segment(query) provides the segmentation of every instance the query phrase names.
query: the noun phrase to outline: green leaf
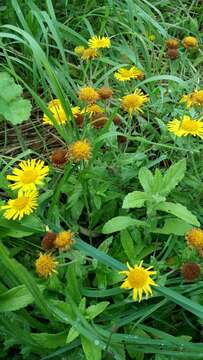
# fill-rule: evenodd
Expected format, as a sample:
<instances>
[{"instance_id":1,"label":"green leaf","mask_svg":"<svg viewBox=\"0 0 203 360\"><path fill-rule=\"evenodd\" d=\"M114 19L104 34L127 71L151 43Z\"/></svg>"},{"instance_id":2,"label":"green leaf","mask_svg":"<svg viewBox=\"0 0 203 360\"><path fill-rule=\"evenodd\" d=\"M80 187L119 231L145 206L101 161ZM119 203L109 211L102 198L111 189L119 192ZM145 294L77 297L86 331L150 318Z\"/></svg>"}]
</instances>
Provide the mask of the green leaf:
<instances>
[{"instance_id":1,"label":"green leaf","mask_svg":"<svg viewBox=\"0 0 203 360\"><path fill-rule=\"evenodd\" d=\"M187 223L196 226L200 226L200 224L195 215L194 215L184 206L178 203L164 202L162 203L161 203L156 206L156 210L158 210L166 212L174 215L179 218L183 220Z\"/></svg>"},{"instance_id":2,"label":"green leaf","mask_svg":"<svg viewBox=\"0 0 203 360\"><path fill-rule=\"evenodd\" d=\"M5 72L1 72L0 75L0 113L6 120L10 122L14 125L20 124L26 120L30 117L31 109L31 102L28 100L21 97L22 92L22 88L20 85L16 85L13 78L9 74Z\"/></svg>"},{"instance_id":3,"label":"green leaf","mask_svg":"<svg viewBox=\"0 0 203 360\"><path fill-rule=\"evenodd\" d=\"M82 336L81 335L81 339L82 347L83 349L87 360L101 360L101 349L92 342L90 341L86 338Z\"/></svg>"},{"instance_id":4,"label":"green leaf","mask_svg":"<svg viewBox=\"0 0 203 360\"><path fill-rule=\"evenodd\" d=\"M5 102L9 102L17 97L21 96L22 92L22 88L20 85L16 85L13 78L7 73L5 72L0 72L0 98L2 98Z\"/></svg>"},{"instance_id":5,"label":"green leaf","mask_svg":"<svg viewBox=\"0 0 203 360\"><path fill-rule=\"evenodd\" d=\"M62 332L58 333L51 334L47 333L36 333L31 334L31 336L33 339L40 347L48 349L53 349L64 346L66 341L67 333L65 332Z\"/></svg>"},{"instance_id":6,"label":"green leaf","mask_svg":"<svg viewBox=\"0 0 203 360\"><path fill-rule=\"evenodd\" d=\"M103 227L102 232L105 234L107 234L122 230L127 228L130 226L144 226L145 223L141 221L134 219L128 216L120 216L113 218L106 223L105 224Z\"/></svg>"},{"instance_id":7,"label":"green leaf","mask_svg":"<svg viewBox=\"0 0 203 360\"><path fill-rule=\"evenodd\" d=\"M186 160L184 159L182 159L170 167L166 172L164 176L163 183L163 187L161 193L164 195L166 195L170 193L177 185L183 178L185 174L186 168Z\"/></svg>"},{"instance_id":8,"label":"green leaf","mask_svg":"<svg viewBox=\"0 0 203 360\"><path fill-rule=\"evenodd\" d=\"M182 236L193 227L189 224L182 220L174 218L175 219L166 219L165 222L164 226L161 228L156 228L151 230L151 232L156 233L165 234L169 235L170 234L174 234L180 236Z\"/></svg>"},{"instance_id":9,"label":"green leaf","mask_svg":"<svg viewBox=\"0 0 203 360\"><path fill-rule=\"evenodd\" d=\"M150 192L152 187L153 181L153 175L151 171L147 168L146 167L142 167L139 172L139 176L138 174L139 180L145 192Z\"/></svg>"},{"instance_id":10,"label":"green leaf","mask_svg":"<svg viewBox=\"0 0 203 360\"><path fill-rule=\"evenodd\" d=\"M127 230L122 230L120 234L121 243L123 247L123 249L128 258L128 260L130 260L134 261L135 255L135 248L133 240L130 234Z\"/></svg>"},{"instance_id":11,"label":"green leaf","mask_svg":"<svg viewBox=\"0 0 203 360\"><path fill-rule=\"evenodd\" d=\"M9 121L14 125L20 124L24 121L29 119L31 111L31 104L29 100L20 98L15 100L14 100L11 102L6 104L8 105L7 110L2 114L5 118L5 119Z\"/></svg>"},{"instance_id":12,"label":"green leaf","mask_svg":"<svg viewBox=\"0 0 203 360\"><path fill-rule=\"evenodd\" d=\"M101 302L95 305L93 305L89 306L86 310L86 318L90 320L92 320L104 311L109 304L109 302L107 301L103 301L105 302Z\"/></svg>"},{"instance_id":13,"label":"green leaf","mask_svg":"<svg viewBox=\"0 0 203 360\"><path fill-rule=\"evenodd\" d=\"M150 199L149 194L148 196L145 192L137 191L133 191L125 196L123 203L122 208L128 209L129 208L140 208L144 206L145 201Z\"/></svg>"},{"instance_id":14,"label":"green leaf","mask_svg":"<svg viewBox=\"0 0 203 360\"><path fill-rule=\"evenodd\" d=\"M66 343L70 343L76 339L79 335L79 332L78 331L73 328L75 327L71 327L68 333L67 340L66 338Z\"/></svg>"},{"instance_id":15,"label":"green leaf","mask_svg":"<svg viewBox=\"0 0 203 360\"><path fill-rule=\"evenodd\" d=\"M34 299L30 292L28 290L24 285L20 285L2 293L1 292L0 299L0 312L15 311L25 307L30 304L34 301Z\"/></svg>"}]
</instances>

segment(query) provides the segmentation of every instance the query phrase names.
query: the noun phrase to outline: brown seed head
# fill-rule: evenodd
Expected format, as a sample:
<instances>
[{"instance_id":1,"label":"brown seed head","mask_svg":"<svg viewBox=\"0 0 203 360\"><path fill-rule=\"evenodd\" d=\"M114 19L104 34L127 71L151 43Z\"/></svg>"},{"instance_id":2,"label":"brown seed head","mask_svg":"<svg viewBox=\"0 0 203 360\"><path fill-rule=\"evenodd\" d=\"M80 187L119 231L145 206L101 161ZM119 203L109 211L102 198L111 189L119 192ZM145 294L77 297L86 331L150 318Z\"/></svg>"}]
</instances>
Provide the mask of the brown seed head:
<instances>
[{"instance_id":1,"label":"brown seed head","mask_svg":"<svg viewBox=\"0 0 203 360\"><path fill-rule=\"evenodd\" d=\"M56 236L56 234L54 232L50 231L48 231L44 236L42 240L41 245L44 249L45 250L49 250L53 248L54 248L54 243Z\"/></svg>"},{"instance_id":2,"label":"brown seed head","mask_svg":"<svg viewBox=\"0 0 203 360\"><path fill-rule=\"evenodd\" d=\"M121 125L121 121L119 116L117 115L116 115L113 120L114 124L118 126Z\"/></svg>"},{"instance_id":3,"label":"brown seed head","mask_svg":"<svg viewBox=\"0 0 203 360\"><path fill-rule=\"evenodd\" d=\"M66 156L67 150L63 149L64 148L61 148L54 150L51 156L51 161L54 165L59 166L64 165L67 161Z\"/></svg>"},{"instance_id":4,"label":"brown seed head","mask_svg":"<svg viewBox=\"0 0 203 360\"><path fill-rule=\"evenodd\" d=\"M184 264L183 264L181 268L181 272L183 276L184 280L188 281L192 281L197 280L200 274L200 266L197 264L195 263L189 262Z\"/></svg>"},{"instance_id":5,"label":"brown seed head","mask_svg":"<svg viewBox=\"0 0 203 360\"><path fill-rule=\"evenodd\" d=\"M167 57L171 59L171 60L175 60L179 56L178 49L172 48L168 48L168 50L166 52Z\"/></svg>"},{"instance_id":6,"label":"brown seed head","mask_svg":"<svg viewBox=\"0 0 203 360\"><path fill-rule=\"evenodd\" d=\"M103 87L101 88L97 91L100 97L100 99L106 100L107 99L111 98L113 93L113 92L110 88L106 87Z\"/></svg>"},{"instance_id":7,"label":"brown seed head","mask_svg":"<svg viewBox=\"0 0 203 360\"><path fill-rule=\"evenodd\" d=\"M106 116L103 114L95 114L91 117L90 121L91 119L91 124L93 127L98 129L104 127L104 126L108 120Z\"/></svg>"}]
</instances>

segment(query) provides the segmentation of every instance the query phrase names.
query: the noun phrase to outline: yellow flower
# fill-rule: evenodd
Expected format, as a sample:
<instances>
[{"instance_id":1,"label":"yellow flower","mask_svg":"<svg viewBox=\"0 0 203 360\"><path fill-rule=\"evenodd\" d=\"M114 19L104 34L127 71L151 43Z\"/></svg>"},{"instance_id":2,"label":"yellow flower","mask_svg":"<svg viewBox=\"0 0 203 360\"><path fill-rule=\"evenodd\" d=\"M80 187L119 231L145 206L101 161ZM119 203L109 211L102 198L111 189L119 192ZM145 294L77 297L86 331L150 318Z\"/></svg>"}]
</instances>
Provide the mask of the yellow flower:
<instances>
[{"instance_id":1,"label":"yellow flower","mask_svg":"<svg viewBox=\"0 0 203 360\"><path fill-rule=\"evenodd\" d=\"M194 103L193 102L193 93L189 93L191 94L183 95L180 101L181 103L184 102L187 104L187 108L188 108L192 107Z\"/></svg>"},{"instance_id":2,"label":"yellow flower","mask_svg":"<svg viewBox=\"0 0 203 360\"><path fill-rule=\"evenodd\" d=\"M74 161L77 162L81 161L82 160L89 160L91 156L91 146L89 142L85 139L86 140L79 140L69 146L68 153L69 158Z\"/></svg>"},{"instance_id":3,"label":"yellow flower","mask_svg":"<svg viewBox=\"0 0 203 360\"><path fill-rule=\"evenodd\" d=\"M146 34L146 35L148 39L149 40L153 42L154 40L155 42L156 36L153 34Z\"/></svg>"},{"instance_id":4,"label":"yellow flower","mask_svg":"<svg viewBox=\"0 0 203 360\"><path fill-rule=\"evenodd\" d=\"M167 40L166 43L166 47L172 49L177 49L179 45L178 40L173 38L171 38Z\"/></svg>"},{"instance_id":5,"label":"yellow flower","mask_svg":"<svg viewBox=\"0 0 203 360\"><path fill-rule=\"evenodd\" d=\"M198 90L200 91L195 91L192 93L192 97L194 105L196 105L203 106L203 90Z\"/></svg>"},{"instance_id":6,"label":"yellow flower","mask_svg":"<svg viewBox=\"0 0 203 360\"><path fill-rule=\"evenodd\" d=\"M203 106L203 90L197 90L189 94L185 95L184 94L180 101L181 102L185 102L187 104L187 108L189 108L193 106L194 105Z\"/></svg>"},{"instance_id":7,"label":"yellow flower","mask_svg":"<svg viewBox=\"0 0 203 360\"><path fill-rule=\"evenodd\" d=\"M125 111L129 112L130 115L134 114L133 113L138 111L143 112L143 111L141 108L145 102L147 102L149 99L148 95L144 95L144 94L141 89L137 89L134 93L127 95L123 97L122 98L121 106Z\"/></svg>"},{"instance_id":8,"label":"yellow flower","mask_svg":"<svg viewBox=\"0 0 203 360\"><path fill-rule=\"evenodd\" d=\"M36 190L31 190L33 191L25 192L19 192L17 198L8 200L8 201L7 205L0 206L2 210L6 210L4 214L4 217L9 220L13 219L14 220L18 219L20 220L26 215L28 215L32 213L37 207L37 200L38 194Z\"/></svg>"},{"instance_id":9,"label":"yellow flower","mask_svg":"<svg viewBox=\"0 0 203 360\"><path fill-rule=\"evenodd\" d=\"M88 44L90 48L96 49L105 48L109 48L111 45L110 38L106 37L94 36L93 37L89 39Z\"/></svg>"},{"instance_id":10,"label":"yellow flower","mask_svg":"<svg viewBox=\"0 0 203 360\"><path fill-rule=\"evenodd\" d=\"M97 50L92 48L88 48L84 50L82 55L82 59L85 60L90 60L95 59L98 55Z\"/></svg>"},{"instance_id":11,"label":"yellow flower","mask_svg":"<svg viewBox=\"0 0 203 360\"><path fill-rule=\"evenodd\" d=\"M71 246L73 243L73 234L70 230L68 231L61 231L56 237L54 241L54 243L55 247L64 251L67 250L69 250Z\"/></svg>"},{"instance_id":12,"label":"yellow flower","mask_svg":"<svg viewBox=\"0 0 203 360\"><path fill-rule=\"evenodd\" d=\"M9 186L14 190L19 189L24 191L35 190L37 185L41 185L44 178L44 177L48 175L49 170L48 166L44 166L44 161L40 160L33 159L29 159L21 162L20 161L19 168L14 168L12 174L13 175L7 175L7 180L11 180L15 183L10 185Z\"/></svg>"},{"instance_id":13,"label":"yellow flower","mask_svg":"<svg viewBox=\"0 0 203 360\"><path fill-rule=\"evenodd\" d=\"M203 139L203 122L202 122L199 120L194 120L188 116L184 115L182 120L179 120L175 119L169 122L167 126L169 131L173 133L178 137L185 136L189 135L198 136L202 139Z\"/></svg>"},{"instance_id":14,"label":"yellow flower","mask_svg":"<svg viewBox=\"0 0 203 360\"><path fill-rule=\"evenodd\" d=\"M79 92L79 100L87 102L92 103L96 102L99 98L99 94L91 87L88 86L81 88Z\"/></svg>"},{"instance_id":15,"label":"yellow flower","mask_svg":"<svg viewBox=\"0 0 203 360\"><path fill-rule=\"evenodd\" d=\"M85 49L84 46L78 46L76 47L75 47L74 51L76 55L80 56L81 55L82 55Z\"/></svg>"},{"instance_id":16,"label":"yellow flower","mask_svg":"<svg viewBox=\"0 0 203 360\"><path fill-rule=\"evenodd\" d=\"M185 236L187 241L188 246L198 249L199 249L203 248L203 230L202 230L198 228L192 228L191 230L187 232Z\"/></svg>"},{"instance_id":17,"label":"yellow flower","mask_svg":"<svg viewBox=\"0 0 203 360\"><path fill-rule=\"evenodd\" d=\"M100 106L96 104L91 104L93 105L88 105L86 108L86 112L90 114L90 116L97 114L100 114L104 112L104 111Z\"/></svg>"},{"instance_id":18,"label":"yellow flower","mask_svg":"<svg viewBox=\"0 0 203 360\"><path fill-rule=\"evenodd\" d=\"M132 267L128 264L127 264L129 271L123 271L119 272L127 276L120 288L129 289L133 289L133 300L136 301L141 301L143 296L143 291L146 296L147 299L149 294L151 295L152 294L151 285L156 286L158 285L152 280L150 276L156 274L156 271L151 271L149 270L153 267L152 266L145 269L142 265L143 261L142 263L141 261L139 265L135 265Z\"/></svg>"},{"instance_id":19,"label":"yellow flower","mask_svg":"<svg viewBox=\"0 0 203 360\"><path fill-rule=\"evenodd\" d=\"M46 278L47 278L54 273L56 273L56 267L58 263L57 262L53 256L51 254L47 253L43 254L41 252L39 258L35 261L35 265L36 271L37 272L39 276Z\"/></svg>"},{"instance_id":20,"label":"yellow flower","mask_svg":"<svg viewBox=\"0 0 203 360\"><path fill-rule=\"evenodd\" d=\"M144 73L140 70L134 66L129 69L124 68L120 68L117 72L114 73L114 76L117 80L122 81L128 81L132 79L142 79L144 77Z\"/></svg>"},{"instance_id":21,"label":"yellow flower","mask_svg":"<svg viewBox=\"0 0 203 360\"><path fill-rule=\"evenodd\" d=\"M57 124L61 125L65 124L68 120L63 108L59 99L54 99L48 103L48 108L52 113L55 119L56 123L59 123ZM43 123L46 125L50 125L54 126L54 125L51 119L45 114L44 113L43 119Z\"/></svg>"},{"instance_id":22,"label":"yellow flower","mask_svg":"<svg viewBox=\"0 0 203 360\"><path fill-rule=\"evenodd\" d=\"M186 49L189 48L194 48L198 47L198 40L194 37L192 36L188 36L184 38L183 41L183 45Z\"/></svg>"}]
</instances>

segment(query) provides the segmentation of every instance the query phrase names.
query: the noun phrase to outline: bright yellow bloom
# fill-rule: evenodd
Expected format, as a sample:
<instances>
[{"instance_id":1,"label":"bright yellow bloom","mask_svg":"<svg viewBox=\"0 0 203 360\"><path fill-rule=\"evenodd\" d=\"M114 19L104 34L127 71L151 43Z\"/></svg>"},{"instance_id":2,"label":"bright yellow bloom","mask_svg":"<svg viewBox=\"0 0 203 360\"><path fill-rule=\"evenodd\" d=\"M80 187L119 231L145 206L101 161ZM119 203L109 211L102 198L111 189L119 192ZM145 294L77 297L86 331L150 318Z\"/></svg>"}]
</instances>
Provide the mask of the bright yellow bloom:
<instances>
[{"instance_id":1,"label":"bright yellow bloom","mask_svg":"<svg viewBox=\"0 0 203 360\"><path fill-rule=\"evenodd\" d=\"M76 47L75 47L74 51L76 55L80 56L81 55L82 55L85 49L84 46L78 46Z\"/></svg>"},{"instance_id":2,"label":"bright yellow bloom","mask_svg":"<svg viewBox=\"0 0 203 360\"><path fill-rule=\"evenodd\" d=\"M138 111L143 112L143 111L141 108L145 102L147 102L149 99L148 95L145 95L142 90L138 89L133 93L122 97L121 107L126 111L129 112L130 115L134 114L133 113Z\"/></svg>"},{"instance_id":3,"label":"bright yellow bloom","mask_svg":"<svg viewBox=\"0 0 203 360\"><path fill-rule=\"evenodd\" d=\"M20 161L19 168L14 168L12 173L14 174L10 175L6 175L8 180L12 180L15 184L8 185L14 190L19 189L24 191L35 190L37 185L41 185L45 176L47 176L49 171L49 167L48 166L44 166L44 161L40 160L33 159L29 159L21 162Z\"/></svg>"},{"instance_id":4,"label":"bright yellow bloom","mask_svg":"<svg viewBox=\"0 0 203 360\"><path fill-rule=\"evenodd\" d=\"M57 124L61 125L65 124L68 120L64 110L59 99L54 99L48 103L48 108L52 113ZM54 126L54 125L51 119L45 114L44 113L43 119L43 123L46 125L50 125Z\"/></svg>"},{"instance_id":5,"label":"bright yellow bloom","mask_svg":"<svg viewBox=\"0 0 203 360\"><path fill-rule=\"evenodd\" d=\"M117 80L122 81L128 81L132 79L142 79L144 77L144 73L140 70L134 66L129 69L124 68L120 68L117 72L114 73L114 76Z\"/></svg>"},{"instance_id":6,"label":"bright yellow bloom","mask_svg":"<svg viewBox=\"0 0 203 360\"><path fill-rule=\"evenodd\" d=\"M198 92L197 90L193 92L183 96L180 101L181 102L185 102L187 104L187 108L189 108L196 105L201 106L203 106L203 90L199 90Z\"/></svg>"},{"instance_id":7,"label":"bright yellow bloom","mask_svg":"<svg viewBox=\"0 0 203 360\"><path fill-rule=\"evenodd\" d=\"M186 115L184 115L182 120L179 120L175 119L169 122L167 126L169 131L173 133L178 137L185 136L189 135L198 136L202 139L203 139L203 122L202 122L199 120L194 120L188 116Z\"/></svg>"},{"instance_id":8,"label":"bright yellow bloom","mask_svg":"<svg viewBox=\"0 0 203 360\"><path fill-rule=\"evenodd\" d=\"M133 300L136 301L141 301L143 296L143 291L146 296L147 299L149 294L150 296L152 293L151 285L156 286L158 285L152 280L150 276L156 274L156 271L150 271L151 268L152 270L152 266L145 269L142 265L143 261L142 263L141 261L139 265L134 265L132 268L128 263L127 265L129 270L125 271L121 271L120 273L126 275L127 277L121 286L121 288L128 289L133 289Z\"/></svg>"},{"instance_id":9,"label":"bright yellow bloom","mask_svg":"<svg viewBox=\"0 0 203 360\"><path fill-rule=\"evenodd\" d=\"M100 106L96 104L91 104L93 105L88 105L85 110L87 114L88 112L91 116L96 114L100 114L104 112L104 111Z\"/></svg>"},{"instance_id":10,"label":"bright yellow bloom","mask_svg":"<svg viewBox=\"0 0 203 360\"><path fill-rule=\"evenodd\" d=\"M17 219L21 220L25 215L29 215L30 214L36 209L38 204L37 203L38 194L36 190L31 190L33 191L25 192L19 192L17 198L8 200L7 205L0 206L2 210L6 210L4 213L4 217L9 220L14 219L12 220L17 220Z\"/></svg>"},{"instance_id":11,"label":"bright yellow bloom","mask_svg":"<svg viewBox=\"0 0 203 360\"><path fill-rule=\"evenodd\" d=\"M36 271L37 272L39 276L46 278L47 278L54 273L56 273L56 267L58 263L57 262L53 256L51 254L47 253L43 254L41 252L39 258L35 261L35 265Z\"/></svg>"},{"instance_id":12,"label":"bright yellow bloom","mask_svg":"<svg viewBox=\"0 0 203 360\"><path fill-rule=\"evenodd\" d=\"M88 48L84 50L82 55L82 59L85 60L90 60L95 59L98 55L97 50L92 48Z\"/></svg>"},{"instance_id":13,"label":"bright yellow bloom","mask_svg":"<svg viewBox=\"0 0 203 360\"><path fill-rule=\"evenodd\" d=\"M111 45L110 38L106 37L94 36L93 37L89 39L88 44L90 48L96 49L105 48L109 48Z\"/></svg>"},{"instance_id":14,"label":"bright yellow bloom","mask_svg":"<svg viewBox=\"0 0 203 360\"><path fill-rule=\"evenodd\" d=\"M67 250L69 250L73 243L73 234L70 230L68 231L61 231L56 237L54 241L54 245L55 247L64 251Z\"/></svg>"},{"instance_id":15,"label":"bright yellow bloom","mask_svg":"<svg viewBox=\"0 0 203 360\"><path fill-rule=\"evenodd\" d=\"M99 94L91 87L88 86L81 88L79 92L79 100L87 102L92 103L96 102L99 98Z\"/></svg>"},{"instance_id":16,"label":"bright yellow bloom","mask_svg":"<svg viewBox=\"0 0 203 360\"><path fill-rule=\"evenodd\" d=\"M202 249L203 247L203 230L202 230L198 228L193 228L187 232L185 236L187 241L188 246L198 249Z\"/></svg>"},{"instance_id":17,"label":"bright yellow bloom","mask_svg":"<svg viewBox=\"0 0 203 360\"><path fill-rule=\"evenodd\" d=\"M189 48L194 48L198 47L198 40L194 37L192 36L188 36L184 38L183 41L183 45L186 49Z\"/></svg>"}]
</instances>

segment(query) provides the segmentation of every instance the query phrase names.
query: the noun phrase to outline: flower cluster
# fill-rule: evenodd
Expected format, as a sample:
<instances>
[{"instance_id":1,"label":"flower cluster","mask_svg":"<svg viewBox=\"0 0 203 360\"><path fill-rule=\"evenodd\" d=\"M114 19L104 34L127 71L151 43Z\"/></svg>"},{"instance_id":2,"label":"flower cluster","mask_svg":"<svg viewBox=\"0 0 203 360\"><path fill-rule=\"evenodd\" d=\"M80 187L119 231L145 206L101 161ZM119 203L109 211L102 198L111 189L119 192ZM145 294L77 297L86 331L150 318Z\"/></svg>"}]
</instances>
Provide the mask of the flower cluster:
<instances>
[{"instance_id":1,"label":"flower cluster","mask_svg":"<svg viewBox=\"0 0 203 360\"><path fill-rule=\"evenodd\" d=\"M73 233L70 230L66 231L62 231L57 234L50 231L48 231L45 235L42 240L42 245L43 249L47 252L41 253L35 262L35 268L37 273L40 277L47 278L53 274L54 273L56 273L56 270L58 263L52 253L55 249L57 249L61 251L66 251L70 250L74 242L73 237Z\"/></svg>"},{"instance_id":2,"label":"flower cluster","mask_svg":"<svg viewBox=\"0 0 203 360\"><path fill-rule=\"evenodd\" d=\"M48 166L44 166L44 161L40 160L33 159L29 160L20 162L19 166L13 169L12 175L7 175L7 179L12 181L13 183L8 186L13 190L17 190L17 196L13 199L9 199L6 205L1 206L1 210L5 210L4 213L4 217L9 220L14 219L12 220L22 219L26 215L30 214L37 208L38 204L38 192L37 187L42 185L44 179L48 174L49 170Z\"/></svg>"}]
</instances>

